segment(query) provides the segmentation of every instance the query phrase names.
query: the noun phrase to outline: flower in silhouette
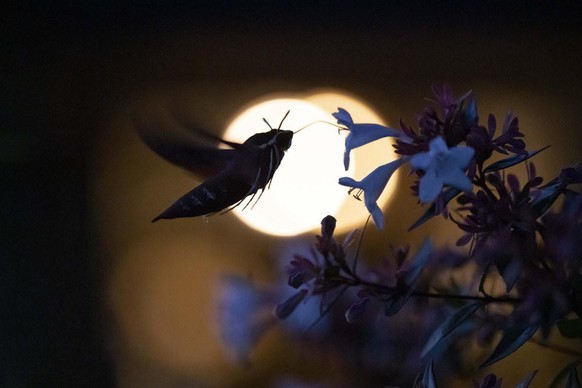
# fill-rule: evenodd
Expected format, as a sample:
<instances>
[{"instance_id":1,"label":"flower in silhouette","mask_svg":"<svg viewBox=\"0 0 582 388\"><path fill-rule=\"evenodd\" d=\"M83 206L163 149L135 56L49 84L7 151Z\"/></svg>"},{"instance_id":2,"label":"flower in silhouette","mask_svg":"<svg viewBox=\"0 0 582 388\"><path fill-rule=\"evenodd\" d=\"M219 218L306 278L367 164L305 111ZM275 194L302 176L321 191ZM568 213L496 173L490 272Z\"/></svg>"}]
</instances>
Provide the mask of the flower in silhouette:
<instances>
[{"instance_id":1,"label":"flower in silhouette","mask_svg":"<svg viewBox=\"0 0 582 388\"><path fill-rule=\"evenodd\" d=\"M378 124L372 124L364 123L358 124L354 123L350 114L345 110L341 108L338 108L338 112L332 114L337 120L338 124L346 126L350 132L346 139L345 145L344 164L346 170L349 168L350 159L349 159L351 150L379 139L386 137L399 137L403 135L401 131L383 126Z\"/></svg>"},{"instance_id":2,"label":"flower in silhouette","mask_svg":"<svg viewBox=\"0 0 582 388\"><path fill-rule=\"evenodd\" d=\"M339 179L339 184L341 185L359 189L356 198L363 192L365 205L372 217L378 229L382 229L384 224L383 213L377 203L378 198L382 193L393 173L409 159L404 157L388 163L377 168L368 175L361 181L356 181L352 178L348 177L343 177Z\"/></svg>"},{"instance_id":3,"label":"flower in silhouette","mask_svg":"<svg viewBox=\"0 0 582 388\"><path fill-rule=\"evenodd\" d=\"M442 137L437 137L430 142L428 152L419 153L412 156L410 162L413 168L422 170L424 173L420 179L419 190L419 198L422 203L433 202L441 192L444 186L447 185L466 191L470 191L472 187L471 181L465 174L464 170L469 163L474 153L473 149L469 147L459 147L459 146L448 148Z\"/></svg>"}]
</instances>

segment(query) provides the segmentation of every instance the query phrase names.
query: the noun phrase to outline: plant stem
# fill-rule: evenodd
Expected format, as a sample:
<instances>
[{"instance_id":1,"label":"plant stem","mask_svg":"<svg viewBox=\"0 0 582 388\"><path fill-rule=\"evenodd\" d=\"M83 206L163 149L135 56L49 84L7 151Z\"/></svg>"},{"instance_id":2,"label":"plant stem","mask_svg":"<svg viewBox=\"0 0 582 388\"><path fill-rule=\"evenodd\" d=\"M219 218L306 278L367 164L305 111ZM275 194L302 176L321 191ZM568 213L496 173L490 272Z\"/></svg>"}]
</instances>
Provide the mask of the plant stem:
<instances>
[{"instance_id":1,"label":"plant stem","mask_svg":"<svg viewBox=\"0 0 582 388\"><path fill-rule=\"evenodd\" d=\"M483 296L475 295L444 294L434 293L429 293L414 291L411 296L416 297L423 297L441 299L466 300L478 301L482 301L485 303L519 303L523 300L521 298L511 297L495 297L487 295Z\"/></svg>"},{"instance_id":2,"label":"plant stem","mask_svg":"<svg viewBox=\"0 0 582 388\"><path fill-rule=\"evenodd\" d=\"M482 301L487 304L492 303L520 303L523 299L509 296L503 297L496 297L488 295L483 296L477 295L448 294L444 294L427 292L413 291L411 295L413 297L421 297L437 299L465 300L472 301ZM354 278L350 280L351 286L356 286L361 285L386 292L393 293L401 292L394 287L387 286L366 281L359 278Z\"/></svg>"}]
</instances>

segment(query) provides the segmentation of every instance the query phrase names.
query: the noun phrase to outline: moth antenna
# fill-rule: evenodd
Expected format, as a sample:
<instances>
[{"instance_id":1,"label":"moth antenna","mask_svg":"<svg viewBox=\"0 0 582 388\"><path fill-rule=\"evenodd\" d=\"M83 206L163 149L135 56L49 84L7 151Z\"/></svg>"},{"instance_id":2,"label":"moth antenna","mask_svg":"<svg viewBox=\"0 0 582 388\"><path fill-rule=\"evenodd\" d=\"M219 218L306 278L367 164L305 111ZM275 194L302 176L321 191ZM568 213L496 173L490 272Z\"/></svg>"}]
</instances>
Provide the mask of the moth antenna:
<instances>
[{"instance_id":1,"label":"moth antenna","mask_svg":"<svg viewBox=\"0 0 582 388\"><path fill-rule=\"evenodd\" d=\"M288 115L289 115L290 111L291 110L288 110L282 119L277 129L280 130L283 123Z\"/></svg>"},{"instance_id":2,"label":"moth antenna","mask_svg":"<svg viewBox=\"0 0 582 388\"><path fill-rule=\"evenodd\" d=\"M272 127L266 119L267 118L263 118L263 120L268 126L272 131L273 129Z\"/></svg>"},{"instance_id":3,"label":"moth antenna","mask_svg":"<svg viewBox=\"0 0 582 388\"><path fill-rule=\"evenodd\" d=\"M338 128L338 133L340 129L341 130L346 130L346 128L337 124L332 123L324 120L319 120L312 122L299 129L293 132L295 134L315 124L322 123L330 125L335 127Z\"/></svg>"}]
</instances>

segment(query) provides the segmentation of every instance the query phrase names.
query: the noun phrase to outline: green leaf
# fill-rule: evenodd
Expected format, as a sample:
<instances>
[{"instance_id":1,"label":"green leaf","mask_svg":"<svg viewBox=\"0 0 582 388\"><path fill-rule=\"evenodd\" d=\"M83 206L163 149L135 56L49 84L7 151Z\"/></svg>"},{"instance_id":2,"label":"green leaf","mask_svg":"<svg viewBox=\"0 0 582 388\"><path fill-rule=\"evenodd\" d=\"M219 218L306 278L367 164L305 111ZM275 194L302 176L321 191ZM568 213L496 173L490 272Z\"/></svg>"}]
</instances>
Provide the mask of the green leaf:
<instances>
[{"instance_id":1,"label":"green leaf","mask_svg":"<svg viewBox=\"0 0 582 388\"><path fill-rule=\"evenodd\" d=\"M439 326L432 334L426 343L421 353L421 357L423 357L427 354L449 334L464 322L481 307L484 305L483 302L475 302L459 309Z\"/></svg>"},{"instance_id":2,"label":"green leaf","mask_svg":"<svg viewBox=\"0 0 582 388\"><path fill-rule=\"evenodd\" d=\"M539 326L538 324L531 324L525 327L521 326L517 327L513 327L505 331L500 341L494 351L484 363L480 367L481 369L488 366L506 357L518 349L530 339L531 337L537 330Z\"/></svg>"},{"instance_id":3,"label":"green leaf","mask_svg":"<svg viewBox=\"0 0 582 388\"><path fill-rule=\"evenodd\" d=\"M540 152L548 148L549 145L539 150L530 152L524 154L520 154L507 158L503 159L491 164L482 171L485 173L493 172L495 171L502 170L520 163L534 156Z\"/></svg>"},{"instance_id":4,"label":"green leaf","mask_svg":"<svg viewBox=\"0 0 582 388\"><path fill-rule=\"evenodd\" d=\"M582 338L582 318L574 319L569 320L565 319L562 319L556 322L559 331L562 336L566 338Z\"/></svg>"}]
</instances>

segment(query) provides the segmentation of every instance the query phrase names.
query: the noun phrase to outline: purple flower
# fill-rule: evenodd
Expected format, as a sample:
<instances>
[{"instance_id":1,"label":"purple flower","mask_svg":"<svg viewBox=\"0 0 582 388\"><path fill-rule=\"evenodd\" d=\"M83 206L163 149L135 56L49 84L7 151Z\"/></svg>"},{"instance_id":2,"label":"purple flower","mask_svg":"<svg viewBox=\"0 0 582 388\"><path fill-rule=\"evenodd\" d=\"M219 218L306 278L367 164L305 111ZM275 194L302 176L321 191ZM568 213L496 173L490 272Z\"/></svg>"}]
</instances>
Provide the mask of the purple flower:
<instances>
[{"instance_id":1,"label":"purple flower","mask_svg":"<svg viewBox=\"0 0 582 388\"><path fill-rule=\"evenodd\" d=\"M248 365L250 351L265 333L272 327L276 320L272 313L274 304L274 297L271 292L257 288L247 280L233 275L222 278L218 299L219 324L222 338L229 350L237 361Z\"/></svg>"},{"instance_id":2,"label":"purple flower","mask_svg":"<svg viewBox=\"0 0 582 388\"><path fill-rule=\"evenodd\" d=\"M297 288L315 278L321 273L322 269L316 264L310 260L303 256L299 254L294 254L293 258L287 271L288 275L288 283L292 288Z\"/></svg>"},{"instance_id":3,"label":"purple flower","mask_svg":"<svg viewBox=\"0 0 582 388\"><path fill-rule=\"evenodd\" d=\"M515 308L510 317L519 325L524 323L529 324L535 323L540 326L542 338L547 339L557 320L566 316L572 309L572 300L567 296L573 292L568 289L568 284L564 282L564 279L558 279L553 274L549 274L534 268L530 268L521 275L525 278L517 286L519 294L523 301Z\"/></svg>"},{"instance_id":4,"label":"purple flower","mask_svg":"<svg viewBox=\"0 0 582 388\"><path fill-rule=\"evenodd\" d=\"M454 146L466 140L469 132L478 126L477 104L471 96L472 92L468 91L460 97L456 98L451 87L447 85L434 85L432 90L436 100L430 100L434 106L425 106L423 111L417 114L418 133L401 120L400 125L404 135L395 143L396 153L403 155L412 155L428 150L428 143L435 138L441 136L445 138L447 146Z\"/></svg>"},{"instance_id":5,"label":"purple flower","mask_svg":"<svg viewBox=\"0 0 582 388\"><path fill-rule=\"evenodd\" d=\"M490 375L485 376L480 382L473 380L473 388L499 388L501 387L502 379L497 377L493 374L488 374Z\"/></svg>"},{"instance_id":6,"label":"purple flower","mask_svg":"<svg viewBox=\"0 0 582 388\"><path fill-rule=\"evenodd\" d=\"M335 229L337 221L333 216L329 215L322 219L321 224L321 236L316 236L315 248L326 258L331 254L335 256L338 252L343 259L344 253L345 252L341 251L341 246L338 245L333 236Z\"/></svg>"},{"instance_id":7,"label":"purple flower","mask_svg":"<svg viewBox=\"0 0 582 388\"><path fill-rule=\"evenodd\" d=\"M457 200L461 206L457 210L467 212L461 222L451 218L466 234L457 241L457 245L464 245L473 240L473 250L475 259L483 264L495 263L509 291L520 276L523 263L531 261L528 257L533 257L532 253L536 248L536 231L539 227L530 202L530 189L539 183L540 179L534 176L535 172L532 166L530 172L531 180L521 188L518 180L513 174L508 174L504 180L498 172L487 174L487 182L494 187L496 195L489 191L479 190L475 193L469 193L460 195ZM510 255L513 260L507 260Z\"/></svg>"},{"instance_id":8,"label":"purple flower","mask_svg":"<svg viewBox=\"0 0 582 388\"><path fill-rule=\"evenodd\" d=\"M344 164L346 170L348 169L350 160L349 158L351 150L366 144L385 137L399 137L403 134L401 131L383 126L378 124L369 124L365 123L359 124L355 124L350 114L345 110L341 108L338 108L338 112L332 114L340 125L345 125L350 132L346 139L345 145Z\"/></svg>"},{"instance_id":9,"label":"purple flower","mask_svg":"<svg viewBox=\"0 0 582 388\"><path fill-rule=\"evenodd\" d=\"M521 153L525 153L525 145L524 141L518 138L524 137L524 134L519 131L519 122L517 117L514 117L511 111L509 111L506 116L502 130L502 134L493 140L494 145L496 150L501 153L506 154L509 152L517 154ZM489 132L493 134L496 129L496 121L494 116L490 115L488 124L489 126Z\"/></svg>"},{"instance_id":10,"label":"purple flower","mask_svg":"<svg viewBox=\"0 0 582 388\"><path fill-rule=\"evenodd\" d=\"M341 185L360 189L364 194L364 199L365 205L372 217L378 229L382 229L384 224L383 214L380 208L377 204L377 200L383 191L393 173L401 166L408 161L408 157L402 157L377 168L368 175L361 181L356 181L352 178L348 177L343 177L339 179L339 184ZM357 199L359 193L356 196Z\"/></svg>"},{"instance_id":11,"label":"purple flower","mask_svg":"<svg viewBox=\"0 0 582 388\"><path fill-rule=\"evenodd\" d=\"M428 144L430 148L428 152L413 155L410 160L411 164L414 169L420 169L424 171L424 175L420 178L419 191L419 198L422 203L433 202L441 192L445 184L466 191L470 191L472 187L470 179L465 175L464 170L469 163L475 151L470 147L454 147L448 148L442 137L437 137Z\"/></svg>"}]
</instances>

